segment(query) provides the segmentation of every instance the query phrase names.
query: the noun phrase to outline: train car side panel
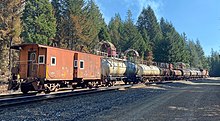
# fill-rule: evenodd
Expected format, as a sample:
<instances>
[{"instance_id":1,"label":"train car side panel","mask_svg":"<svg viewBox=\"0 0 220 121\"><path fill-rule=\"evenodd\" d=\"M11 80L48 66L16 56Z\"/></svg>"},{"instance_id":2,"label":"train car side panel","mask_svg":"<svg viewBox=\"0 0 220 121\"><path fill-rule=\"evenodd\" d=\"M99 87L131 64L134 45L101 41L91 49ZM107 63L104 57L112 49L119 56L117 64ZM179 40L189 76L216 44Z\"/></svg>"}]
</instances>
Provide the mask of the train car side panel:
<instances>
[{"instance_id":1,"label":"train car side panel","mask_svg":"<svg viewBox=\"0 0 220 121\"><path fill-rule=\"evenodd\" d=\"M46 77L47 80L72 80L73 78L73 65L74 61L73 59L74 51L72 51L56 48L48 47L47 50L47 58Z\"/></svg>"},{"instance_id":2,"label":"train car side panel","mask_svg":"<svg viewBox=\"0 0 220 121\"><path fill-rule=\"evenodd\" d=\"M38 67L37 63L38 51L38 46L34 44L33 45L29 45L21 46L22 50L21 48L20 55L20 59L19 63L20 67L19 66L20 70L19 73L21 78L26 79L24 78L31 77L35 77L39 75L37 75Z\"/></svg>"},{"instance_id":3,"label":"train car side panel","mask_svg":"<svg viewBox=\"0 0 220 121\"><path fill-rule=\"evenodd\" d=\"M41 48L40 46L39 50L38 61L37 59L38 63L39 68L38 66L39 69L38 72L39 78L46 78L46 67L47 59L46 61L47 53L47 48Z\"/></svg>"},{"instance_id":4,"label":"train car side panel","mask_svg":"<svg viewBox=\"0 0 220 121\"><path fill-rule=\"evenodd\" d=\"M85 53L78 52L77 65L77 77L75 78L79 78L85 80L100 80L101 78L101 56L94 55Z\"/></svg>"}]
</instances>

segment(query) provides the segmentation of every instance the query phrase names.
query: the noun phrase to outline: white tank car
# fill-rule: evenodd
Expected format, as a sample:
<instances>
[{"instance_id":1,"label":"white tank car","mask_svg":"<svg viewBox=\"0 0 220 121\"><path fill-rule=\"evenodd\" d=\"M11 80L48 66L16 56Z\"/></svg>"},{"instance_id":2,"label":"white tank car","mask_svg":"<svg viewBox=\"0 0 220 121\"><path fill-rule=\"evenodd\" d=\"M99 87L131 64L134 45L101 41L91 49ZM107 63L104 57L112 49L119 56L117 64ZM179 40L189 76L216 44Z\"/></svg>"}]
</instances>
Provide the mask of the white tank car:
<instances>
[{"instance_id":1,"label":"white tank car","mask_svg":"<svg viewBox=\"0 0 220 121\"><path fill-rule=\"evenodd\" d=\"M173 76L182 76L182 71L177 69L173 70L172 71Z\"/></svg>"},{"instance_id":2,"label":"white tank car","mask_svg":"<svg viewBox=\"0 0 220 121\"><path fill-rule=\"evenodd\" d=\"M197 76L197 71L195 70L190 70L190 76Z\"/></svg>"},{"instance_id":3,"label":"white tank car","mask_svg":"<svg viewBox=\"0 0 220 121\"><path fill-rule=\"evenodd\" d=\"M124 76L126 71L126 67L125 60L116 58L103 58L102 61L102 76L107 77L122 77Z\"/></svg>"},{"instance_id":4,"label":"white tank car","mask_svg":"<svg viewBox=\"0 0 220 121\"><path fill-rule=\"evenodd\" d=\"M190 77L190 70L188 69L182 69L183 75L185 77Z\"/></svg>"},{"instance_id":5,"label":"white tank car","mask_svg":"<svg viewBox=\"0 0 220 121\"><path fill-rule=\"evenodd\" d=\"M142 64L138 64L138 75L141 76L159 76L160 74L160 69L156 66L152 66L154 65L149 66Z\"/></svg>"},{"instance_id":6,"label":"white tank car","mask_svg":"<svg viewBox=\"0 0 220 121\"><path fill-rule=\"evenodd\" d=\"M197 70L196 69L197 76L202 76L202 72Z\"/></svg>"}]
</instances>

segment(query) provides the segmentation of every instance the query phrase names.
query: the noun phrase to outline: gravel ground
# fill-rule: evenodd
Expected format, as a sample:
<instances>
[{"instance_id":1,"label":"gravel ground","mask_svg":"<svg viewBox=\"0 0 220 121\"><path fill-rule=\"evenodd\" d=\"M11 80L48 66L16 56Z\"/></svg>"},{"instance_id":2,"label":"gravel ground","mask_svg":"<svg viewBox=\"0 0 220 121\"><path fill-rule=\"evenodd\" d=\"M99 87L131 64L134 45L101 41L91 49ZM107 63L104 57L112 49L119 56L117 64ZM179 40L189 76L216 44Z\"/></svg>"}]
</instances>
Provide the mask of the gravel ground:
<instances>
[{"instance_id":1,"label":"gravel ground","mask_svg":"<svg viewBox=\"0 0 220 121\"><path fill-rule=\"evenodd\" d=\"M95 94L90 94L82 96L72 97L65 98L47 101L43 101L36 103L29 103L29 104L12 107L4 108L5 109L0 109L0 120L6 120L10 121L25 120L29 121L30 120L83 120L81 121L88 120L96 120L96 116L97 117L103 114L103 113L106 114L110 111L118 111L135 102L138 102L146 98L150 98L154 96L165 92L165 90L163 89L156 89L138 88L134 88L132 89L107 92Z\"/></svg>"},{"instance_id":2,"label":"gravel ground","mask_svg":"<svg viewBox=\"0 0 220 121\"><path fill-rule=\"evenodd\" d=\"M202 81L184 82L182 83L178 82L152 86L146 88L145 86L136 87L131 89L92 94L89 94L81 96L70 97L47 101L41 101L37 103L30 103L17 106L9 107L0 109L0 120L13 121L18 121L22 120L26 121L33 120L39 121L60 120L99 121L97 120L114 121L116 120L121 121L138 120L142 121L149 120L156 120L154 121L163 120L171 121L202 120L206 121L209 120L220 120L220 86L215 84L220 82L212 80L207 81ZM213 85L205 85L209 83L213 83Z\"/></svg>"},{"instance_id":3,"label":"gravel ground","mask_svg":"<svg viewBox=\"0 0 220 121\"><path fill-rule=\"evenodd\" d=\"M8 85L6 84L0 84L0 95L8 92L7 87L8 89Z\"/></svg>"}]
</instances>

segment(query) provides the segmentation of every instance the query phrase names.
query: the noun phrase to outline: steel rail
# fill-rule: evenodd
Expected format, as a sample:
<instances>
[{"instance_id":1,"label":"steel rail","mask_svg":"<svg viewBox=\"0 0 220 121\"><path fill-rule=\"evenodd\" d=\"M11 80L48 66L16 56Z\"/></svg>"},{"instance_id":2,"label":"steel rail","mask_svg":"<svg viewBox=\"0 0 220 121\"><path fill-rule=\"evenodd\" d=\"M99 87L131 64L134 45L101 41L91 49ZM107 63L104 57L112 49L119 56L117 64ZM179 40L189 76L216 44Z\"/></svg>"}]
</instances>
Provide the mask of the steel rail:
<instances>
[{"instance_id":1,"label":"steel rail","mask_svg":"<svg viewBox=\"0 0 220 121\"><path fill-rule=\"evenodd\" d=\"M15 105L28 103L33 102L47 100L58 98L60 98L74 96L89 94L103 92L109 91L118 90L122 88L129 88L133 86L131 85L124 85L122 86L118 86L102 88L92 89L86 89L71 91L66 91L53 93L47 94L28 95L23 96L15 97L4 98L0 99L0 108L2 107L11 106Z\"/></svg>"}]
</instances>

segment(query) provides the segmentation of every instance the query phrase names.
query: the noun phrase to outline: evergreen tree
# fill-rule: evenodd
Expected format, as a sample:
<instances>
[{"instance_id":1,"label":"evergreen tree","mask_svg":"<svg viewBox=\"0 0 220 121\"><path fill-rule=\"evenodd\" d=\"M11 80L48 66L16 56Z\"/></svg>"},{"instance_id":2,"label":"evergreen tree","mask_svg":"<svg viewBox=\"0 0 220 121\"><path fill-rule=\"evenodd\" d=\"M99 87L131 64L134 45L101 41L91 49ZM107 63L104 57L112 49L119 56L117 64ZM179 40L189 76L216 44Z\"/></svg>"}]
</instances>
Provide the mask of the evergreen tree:
<instances>
[{"instance_id":1,"label":"evergreen tree","mask_svg":"<svg viewBox=\"0 0 220 121\"><path fill-rule=\"evenodd\" d=\"M103 26L102 28L101 26L101 29L98 35L99 41L111 41L110 34L109 34L107 26Z\"/></svg>"},{"instance_id":2,"label":"evergreen tree","mask_svg":"<svg viewBox=\"0 0 220 121\"><path fill-rule=\"evenodd\" d=\"M59 47L62 47L67 48L66 39L67 34L69 30L68 30L66 26L68 22L67 7L67 1L65 0L52 0L51 3L53 6L53 12L56 19L56 35L54 39L53 44L55 44Z\"/></svg>"},{"instance_id":3,"label":"evergreen tree","mask_svg":"<svg viewBox=\"0 0 220 121\"><path fill-rule=\"evenodd\" d=\"M185 33L184 33L181 35L183 44L182 45L182 58L183 58L182 62L189 64L190 60L190 50L187 49L187 38Z\"/></svg>"},{"instance_id":4,"label":"evergreen tree","mask_svg":"<svg viewBox=\"0 0 220 121\"><path fill-rule=\"evenodd\" d=\"M132 19L132 15L130 10L128 10L127 14L127 18L125 22L123 23L123 27L122 38L120 42L124 42L120 45L124 46L120 49L122 49L122 51L126 51L128 49L133 49L137 50L140 54L142 56L144 56L144 52L146 52L146 46L144 41L141 35L138 30L134 24Z\"/></svg>"},{"instance_id":5,"label":"evergreen tree","mask_svg":"<svg viewBox=\"0 0 220 121\"><path fill-rule=\"evenodd\" d=\"M199 61L199 57L196 49L195 44L192 40L189 40L188 47L190 54L190 67L194 67L194 68L198 67Z\"/></svg>"},{"instance_id":6,"label":"evergreen tree","mask_svg":"<svg viewBox=\"0 0 220 121\"><path fill-rule=\"evenodd\" d=\"M68 31L66 36L67 42L67 47L72 50L76 50L80 48L79 46L83 44L82 43L81 41L86 40L86 38L83 34L84 28L85 30L86 20L85 9L83 9L85 5L85 4L84 0L67 0L67 6L66 15L67 13L66 20L67 22L65 26L64 26ZM78 47L77 44L80 44Z\"/></svg>"},{"instance_id":7,"label":"evergreen tree","mask_svg":"<svg viewBox=\"0 0 220 121\"><path fill-rule=\"evenodd\" d=\"M98 7L93 0L89 0L86 6L87 16L87 24L88 24L86 28L87 28L84 34L89 36L87 38L89 41L90 42L86 44L88 48L92 49L96 44L97 43L101 40L99 40L100 31L102 30L104 32L103 30L106 30L104 31L107 32L106 29L106 25L103 18L102 19L102 15ZM108 36L107 33L104 33L107 35L105 36Z\"/></svg>"},{"instance_id":8,"label":"evergreen tree","mask_svg":"<svg viewBox=\"0 0 220 121\"><path fill-rule=\"evenodd\" d=\"M23 30L21 35L26 43L35 43L44 44L46 45L51 43L49 40L55 37L56 29L56 21L53 15L52 9L53 10L51 3L47 0L26 0L25 4L25 8L23 12L23 14L21 18L22 20Z\"/></svg>"},{"instance_id":9,"label":"evergreen tree","mask_svg":"<svg viewBox=\"0 0 220 121\"><path fill-rule=\"evenodd\" d=\"M69 30L68 35L68 47L71 49L73 49L81 51L82 47L86 50L89 51L93 48L98 41L100 41L99 38L100 32L102 27L104 29L105 25L106 26L103 18L98 7L94 2L95 1L91 0L87 1L87 5L84 0L68 0L67 4L68 12L69 23L68 23L66 28L70 29Z\"/></svg>"},{"instance_id":10,"label":"evergreen tree","mask_svg":"<svg viewBox=\"0 0 220 121\"><path fill-rule=\"evenodd\" d=\"M219 78L220 74L220 71L219 73L220 67L220 56L219 58L220 53L216 51L215 52L212 48L211 53L211 57L208 57L208 61L210 66L210 73L209 71L210 76L218 76Z\"/></svg>"},{"instance_id":11,"label":"evergreen tree","mask_svg":"<svg viewBox=\"0 0 220 121\"><path fill-rule=\"evenodd\" d=\"M1 5L0 14L0 75L5 74L8 72L10 67L8 66L9 64L9 60L10 60L9 56L10 50L9 52L9 47L13 44L21 43L21 40L19 36L21 31L20 23L20 19L21 13L23 9L24 4L24 0L12 0L14 1L6 0L0 0L0 7ZM15 57L14 54L16 53L12 53L13 57Z\"/></svg>"},{"instance_id":12,"label":"evergreen tree","mask_svg":"<svg viewBox=\"0 0 220 121\"><path fill-rule=\"evenodd\" d=\"M208 65L207 60L204 54L204 52L200 44L200 42L197 38L195 45L196 50L198 54L199 62L197 66L197 67L202 68L208 68Z\"/></svg>"},{"instance_id":13,"label":"evergreen tree","mask_svg":"<svg viewBox=\"0 0 220 121\"><path fill-rule=\"evenodd\" d=\"M108 27L109 28L109 32L111 40L111 41L115 46L117 49L117 50L121 51L122 49L122 45L125 45L121 43L124 43L121 41L122 37L122 33L121 35L123 27L123 23L119 14L116 14L115 17L111 18L111 22L110 20Z\"/></svg>"},{"instance_id":14,"label":"evergreen tree","mask_svg":"<svg viewBox=\"0 0 220 121\"><path fill-rule=\"evenodd\" d=\"M142 37L144 41L145 45L144 45L146 49L146 52L141 52L145 54L143 56L145 57L143 59L147 60L149 63L150 64L151 62L151 65L153 60L152 47L150 45L150 41L146 28L137 28Z\"/></svg>"},{"instance_id":15,"label":"evergreen tree","mask_svg":"<svg viewBox=\"0 0 220 121\"><path fill-rule=\"evenodd\" d=\"M147 8L144 8L138 18L137 25L139 30L144 29L146 29L150 40L150 44L152 48L155 61L161 61L160 59L160 55L161 51L158 49L160 49L159 42L161 41L162 37L162 35L160 27L153 10L149 5Z\"/></svg>"},{"instance_id":16,"label":"evergreen tree","mask_svg":"<svg viewBox=\"0 0 220 121\"><path fill-rule=\"evenodd\" d=\"M162 51L164 52L160 54L160 58L161 62L171 62L173 61L172 56L173 52L172 51L174 42L173 39L173 34L174 30L171 24L164 20L164 18L161 18L160 25L163 37L162 41L159 43Z\"/></svg>"},{"instance_id":17,"label":"evergreen tree","mask_svg":"<svg viewBox=\"0 0 220 121\"><path fill-rule=\"evenodd\" d=\"M178 33L170 22L164 20L164 18L162 18L160 22L160 24L163 36L163 41L160 42L161 45L159 47L161 48L160 52L161 51L165 52L160 55L162 62L187 62L187 57L186 50L187 50L186 46L186 42L182 36Z\"/></svg>"}]
</instances>

